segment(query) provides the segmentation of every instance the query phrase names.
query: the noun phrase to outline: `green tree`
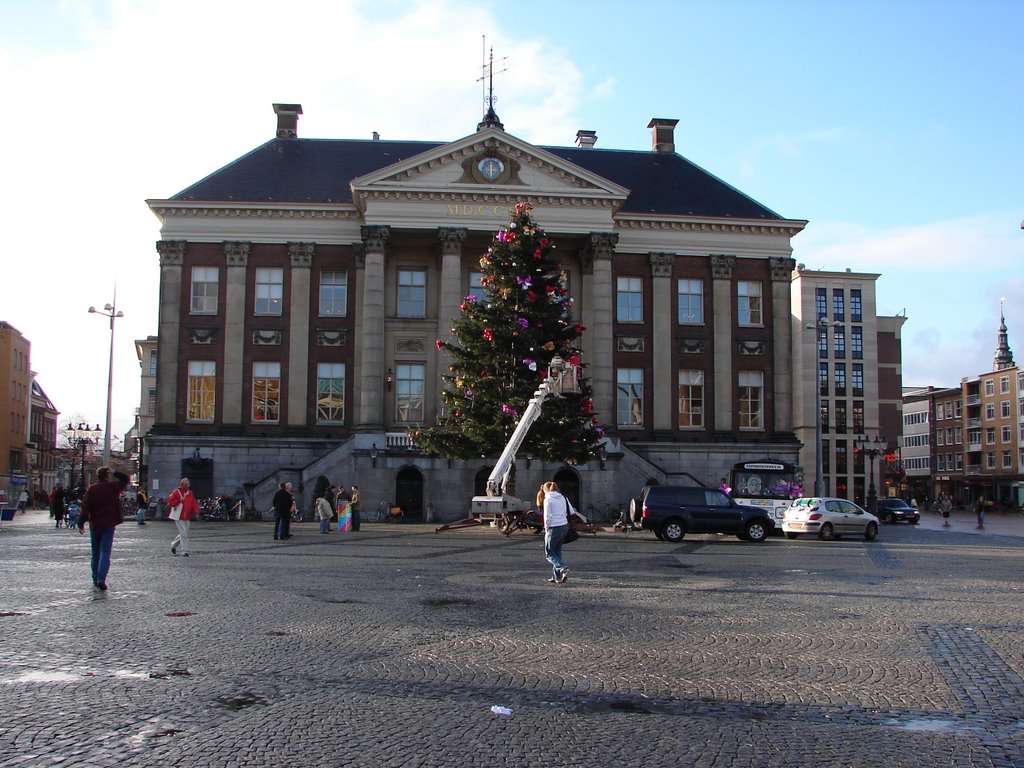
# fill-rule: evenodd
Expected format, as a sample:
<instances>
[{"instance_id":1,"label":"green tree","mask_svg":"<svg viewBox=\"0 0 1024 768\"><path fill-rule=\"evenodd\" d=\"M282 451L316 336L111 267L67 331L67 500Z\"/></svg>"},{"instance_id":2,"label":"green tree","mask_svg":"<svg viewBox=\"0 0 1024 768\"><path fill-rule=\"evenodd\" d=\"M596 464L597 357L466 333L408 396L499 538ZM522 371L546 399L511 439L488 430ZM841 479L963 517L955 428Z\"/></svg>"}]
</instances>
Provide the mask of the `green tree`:
<instances>
[{"instance_id":1,"label":"green tree","mask_svg":"<svg viewBox=\"0 0 1024 768\"><path fill-rule=\"evenodd\" d=\"M415 437L418 446L426 453L454 459L498 456L510 437L527 404L543 380L555 354L579 366L579 350L574 344L585 328L572 320L571 301L565 287L567 276L553 256L554 244L532 218L530 203L518 203L509 224L497 232L487 253L481 258L483 297L467 296L461 304L461 315L453 321L451 340L437 339L437 348L447 354L449 365L443 377L447 388L441 393L442 411L437 427L421 430ZM547 399L537 422L532 426L520 450L550 461L582 462L593 456L604 432L593 412L592 390L588 380L580 373L577 392Z\"/></svg>"}]
</instances>

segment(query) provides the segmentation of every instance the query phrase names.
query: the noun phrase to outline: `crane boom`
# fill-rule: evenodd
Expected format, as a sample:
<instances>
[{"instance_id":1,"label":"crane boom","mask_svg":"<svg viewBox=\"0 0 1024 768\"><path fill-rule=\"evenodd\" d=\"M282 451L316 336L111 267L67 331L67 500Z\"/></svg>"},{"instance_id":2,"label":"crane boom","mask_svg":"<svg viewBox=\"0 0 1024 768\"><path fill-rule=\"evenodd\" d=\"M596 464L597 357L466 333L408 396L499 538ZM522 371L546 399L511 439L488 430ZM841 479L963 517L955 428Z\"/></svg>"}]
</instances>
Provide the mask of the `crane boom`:
<instances>
[{"instance_id":1,"label":"crane boom","mask_svg":"<svg viewBox=\"0 0 1024 768\"><path fill-rule=\"evenodd\" d=\"M529 508L529 503L505 493L510 473L515 461L516 455L531 427L540 416L544 402L549 396L559 396L563 393L579 391L576 379L578 366L563 360L559 355L552 358L547 375L529 402L509 440L505 446L487 480L486 490L487 496L474 496L472 504L474 514L495 514L509 510Z\"/></svg>"}]
</instances>

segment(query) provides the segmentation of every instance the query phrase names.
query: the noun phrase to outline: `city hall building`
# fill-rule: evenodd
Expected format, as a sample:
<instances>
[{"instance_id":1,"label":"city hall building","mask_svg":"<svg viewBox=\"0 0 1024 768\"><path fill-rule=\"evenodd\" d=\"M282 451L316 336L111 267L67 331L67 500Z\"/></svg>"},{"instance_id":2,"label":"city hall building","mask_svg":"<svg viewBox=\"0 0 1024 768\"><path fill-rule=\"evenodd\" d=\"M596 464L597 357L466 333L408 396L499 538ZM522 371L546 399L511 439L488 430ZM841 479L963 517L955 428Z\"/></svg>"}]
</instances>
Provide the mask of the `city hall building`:
<instances>
[{"instance_id":1,"label":"city hall building","mask_svg":"<svg viewBox=\"0 0 1024 768\"><path fill-rule=\"evenodd\" d=\"M361 489L364 506L398 504L409 514L440 521L464 518L498 454L468 462L421 455L409 433L438 422L444 361L434 342L447 337L464 296L481 292L479 259L518 201L531 202L535 219L553 240L568 278L574 317L587 326L580 342L597 414L608 434L599 456L585 464L548 463L520 454L515 468L520 497L530 497L541 481L555 478L582 510L590 504L625 503L647 480L718 483L738 461L771 457L798 464L800 446L794 434L791 302L792 239L807 222L784 218L677 154L674 120L652 119L650 151L597 149L595 131L578 131L575 146L535 146L506 131L492 110L471 134L451 142L311 139L298 138L299 105L276 104L277 136L172 197L147 201L161 223L158 251L161 276L154 424L145 438L143 479L154 498L167 495L184 472L202 493L244 496L247 504L264 511L278 482L290 481L307 507L317 475Z\"/></svg>"}]
</instances>

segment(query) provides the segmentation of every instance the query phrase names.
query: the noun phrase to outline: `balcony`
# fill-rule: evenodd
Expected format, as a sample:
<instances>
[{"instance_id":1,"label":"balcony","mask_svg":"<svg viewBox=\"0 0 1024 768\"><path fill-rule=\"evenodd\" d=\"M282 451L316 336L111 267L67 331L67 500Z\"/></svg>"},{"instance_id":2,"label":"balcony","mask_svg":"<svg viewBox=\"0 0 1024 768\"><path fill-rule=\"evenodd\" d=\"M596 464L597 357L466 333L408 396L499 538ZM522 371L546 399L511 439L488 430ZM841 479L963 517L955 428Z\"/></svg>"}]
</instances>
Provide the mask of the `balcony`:
<instances>
[{"instance_id":1,"label":"balcony","mask_svg":"<svg viewBox=\"0 0 1024 768\"><path fill-rule=\"evenodd\" d=\"M981 475L981 466L977 464L969 464L965 467L964 474L967 475Z\"/></svg>"},{"instance_id":2,"label":"balcony","mask_svg":"<svg viewBox=\"0 0 1024 768\"><path fill-rule=\"evenodd\" d=\"M968 429L981 429L981 418L972 418L968 419L968 423L967 425Z\"/></svg>"},{"instance_id":3,"label":"balcony","mask_svg":"<svg viewBox=\"0 0 1024 768\"><path fill-rule=\"evenodd\" d=\"M968 406L976 405L980 405L981 401L981 397L979 394L967 395L966 402Z\"/></svg>"},{"instance_id":4,"label":"balcony","mask_svg":"<svg viewBox=\"0 0 1024 768\"><path fill-rule=\"evenodd\" d=\"M974 452L978 452L982 451L982 444L980 440L976 442L968 442L966 449L967 453Z\"/></svg>"}]
</instances>

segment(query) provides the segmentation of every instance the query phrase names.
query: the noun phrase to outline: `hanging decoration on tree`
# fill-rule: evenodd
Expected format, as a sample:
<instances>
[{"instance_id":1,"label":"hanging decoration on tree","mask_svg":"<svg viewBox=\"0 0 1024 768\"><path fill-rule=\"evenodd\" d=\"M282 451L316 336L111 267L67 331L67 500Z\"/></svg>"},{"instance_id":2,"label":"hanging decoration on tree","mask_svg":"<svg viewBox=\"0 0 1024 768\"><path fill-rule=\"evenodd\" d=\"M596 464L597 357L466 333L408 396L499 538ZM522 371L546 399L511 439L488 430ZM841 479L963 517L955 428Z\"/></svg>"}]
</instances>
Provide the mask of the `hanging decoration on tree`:
<instances>
[{"instance_id":1,"label":"hanging decoration on tree","mask_svg":"<svg viewBox=\"0 0 1024 768\"><path fill-rule=\"evenodd\" d=\"M418 431L414 441L425 452L454 460L499 455L556 354L579 366L580 352L575 345L585 328L572 318L572 299L567 291L568 274L554 258L555 245L534 221L530 203L516 204L509 223L497 231L486 254L479 259L483 296L465 296L448 339L437 339L436 348L450 358L441 395L442 410L438 426ZM521 449L549 461L580 463L594 456L604 431L593 409L592 389L580 366L579 392L546 400L541 416L532 427Z\"/></svg>"}]
</instances>

